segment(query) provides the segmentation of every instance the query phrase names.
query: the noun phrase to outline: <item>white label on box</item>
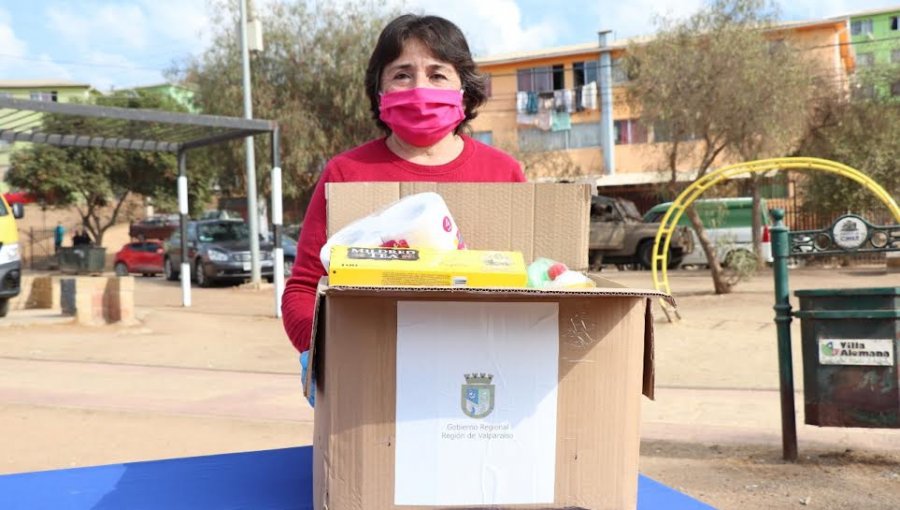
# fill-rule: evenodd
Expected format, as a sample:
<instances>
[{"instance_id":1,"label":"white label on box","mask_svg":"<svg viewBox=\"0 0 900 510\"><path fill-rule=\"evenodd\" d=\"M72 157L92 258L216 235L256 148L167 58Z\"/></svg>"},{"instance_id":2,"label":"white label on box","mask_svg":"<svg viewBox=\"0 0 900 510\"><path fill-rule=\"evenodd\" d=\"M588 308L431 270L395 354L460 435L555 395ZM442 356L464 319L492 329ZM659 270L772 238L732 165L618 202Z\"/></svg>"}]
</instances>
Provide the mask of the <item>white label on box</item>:
<instances>
[{"instance_id":1,"label":"white label on box","mask_svg":"<svg viewBox=\"0 0 900 510\"><path fill-rule=\"evenodd\" d=\"M558 303L398 302L395 487L394 505L483 505L550 504L554 501L555 475L558 366Z\"/></svg>"},{"instance_id":2,"label":"white label on box","mask_svg":"<svg viewBox=\"0 0 900 510\"><path fill-rule=\"evenodd\" d=\"M889 339L818 339L818 356L820 365L850 365L873 366L894 366L894 349L893 340Z\"/></svg>"}]
</instances>

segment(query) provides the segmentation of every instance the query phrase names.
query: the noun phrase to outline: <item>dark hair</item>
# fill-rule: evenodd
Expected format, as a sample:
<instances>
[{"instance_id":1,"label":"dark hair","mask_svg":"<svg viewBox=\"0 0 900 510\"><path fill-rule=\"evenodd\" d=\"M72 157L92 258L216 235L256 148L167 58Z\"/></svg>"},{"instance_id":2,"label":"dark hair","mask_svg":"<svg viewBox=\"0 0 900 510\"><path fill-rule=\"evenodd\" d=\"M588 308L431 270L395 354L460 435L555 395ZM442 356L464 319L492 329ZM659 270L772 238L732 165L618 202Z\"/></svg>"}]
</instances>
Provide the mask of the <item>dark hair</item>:
<instances>
[{"instance_id":1,"label":"dark hair","mask_svg":"<svg viewBox=\"0 0 900 510\"><path fill-rule=\"evenodd\" d=\"M366 92L370 100L371 111L378 126L388 133L391 129L379 119L379 94L381 74L387 65L400 57L403 51L404 43L411 39L416 39L429 49L435 58L453 65L462 82L465 118L455 130L457 134L477 115L476 109L487 101L485 79L478 71L463 33L455 24L441 17L405 14L391 21L382 31L370 58L365 76Z\"/></svg>"}]
</instances>

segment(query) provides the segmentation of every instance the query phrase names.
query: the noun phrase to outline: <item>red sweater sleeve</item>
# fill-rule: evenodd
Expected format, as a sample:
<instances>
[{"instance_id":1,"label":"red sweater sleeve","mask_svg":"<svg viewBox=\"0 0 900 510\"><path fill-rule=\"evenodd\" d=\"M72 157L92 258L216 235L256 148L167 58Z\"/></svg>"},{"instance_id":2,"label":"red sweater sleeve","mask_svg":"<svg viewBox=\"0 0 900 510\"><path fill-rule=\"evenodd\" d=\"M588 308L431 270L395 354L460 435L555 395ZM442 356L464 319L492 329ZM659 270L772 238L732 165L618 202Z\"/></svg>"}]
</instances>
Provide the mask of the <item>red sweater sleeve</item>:
<instances>
[{"instance_id":1,"label":"red sweater sleeve","mask_svg":"<svg viewBox=\"0 0 900 510\"><path fill-rule=\"evenodd\" d=\"M326 227L326 210L325 183L330 181L331 169L327 166L315 188L306 213L298 242L296 260L290 277L287 281L283 294L282 303L283 326L294 347L301 352L308 350L310 345L317 287L321 277L327 275L320 259L320 250L327 240Z\"/></svg>"}]
</instances>

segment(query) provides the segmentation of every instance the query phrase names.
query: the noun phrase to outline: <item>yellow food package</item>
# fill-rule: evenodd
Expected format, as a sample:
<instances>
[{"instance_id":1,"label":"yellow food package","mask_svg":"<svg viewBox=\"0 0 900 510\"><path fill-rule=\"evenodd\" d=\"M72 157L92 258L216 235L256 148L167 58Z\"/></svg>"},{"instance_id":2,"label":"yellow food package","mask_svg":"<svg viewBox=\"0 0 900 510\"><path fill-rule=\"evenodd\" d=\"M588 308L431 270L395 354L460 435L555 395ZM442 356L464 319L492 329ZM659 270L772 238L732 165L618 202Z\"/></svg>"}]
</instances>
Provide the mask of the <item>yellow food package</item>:
<instances>
[{"instance_id":1,"label":"yellow food package","mask_svg":"<svg viewBox=\"0 0 900 510\"><path fill-rule=\"evenodd\" d=\"M329 286L414 286L437 287L527 287L527 275L523 255L518 252L463 250L435 250L408 248L383 248L335 246L332 251L329 274Z\"/></svg>"}]
</instances>

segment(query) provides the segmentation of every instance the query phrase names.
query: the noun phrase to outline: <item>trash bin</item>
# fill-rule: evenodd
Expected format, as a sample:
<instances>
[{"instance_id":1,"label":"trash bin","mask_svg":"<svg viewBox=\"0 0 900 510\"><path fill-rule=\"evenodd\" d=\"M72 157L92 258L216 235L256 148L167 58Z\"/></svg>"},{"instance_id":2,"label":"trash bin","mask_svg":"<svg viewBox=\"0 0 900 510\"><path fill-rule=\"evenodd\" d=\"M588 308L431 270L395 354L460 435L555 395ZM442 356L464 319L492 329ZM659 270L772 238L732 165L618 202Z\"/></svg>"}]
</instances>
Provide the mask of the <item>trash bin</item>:
<instances>
[{"instance_id":1,"label":"trash bin","mask_svg":"<svg viewBox=\"0 0 900 510\"><path fill-rule=\"evenodd\" d=\"M880 288L799 290L794 293L799 298L800 308L793 316L800 318L801 326L805 408L805 423L820 426L886 428L900 428L900 396L897 355L900 350L900 287Z\"/></svg>"},{"instance_id":2,"label":"trash bin","mask_svg":"<svg viewBox=\"0 0 900 510\"><path fill-rule=\"evenodd\" d=\"M91 273L100 273L104 270L105 262L105 247L83 246L77 246L75 247L61 247L59 253L59 267L61 272L68 273L80 274Z\"/></svg>"}]
</instances>

